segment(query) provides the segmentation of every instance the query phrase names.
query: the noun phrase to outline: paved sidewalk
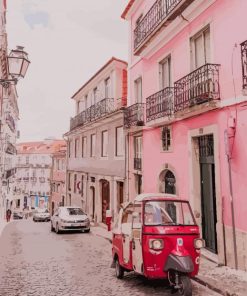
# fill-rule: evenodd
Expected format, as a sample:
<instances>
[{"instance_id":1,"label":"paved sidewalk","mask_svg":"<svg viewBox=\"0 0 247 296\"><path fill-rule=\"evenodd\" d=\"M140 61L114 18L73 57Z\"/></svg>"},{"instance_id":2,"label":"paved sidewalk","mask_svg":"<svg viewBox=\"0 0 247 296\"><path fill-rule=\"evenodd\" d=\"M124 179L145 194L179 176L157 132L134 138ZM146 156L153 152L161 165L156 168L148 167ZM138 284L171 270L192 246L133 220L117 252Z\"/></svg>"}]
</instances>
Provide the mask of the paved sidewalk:
<instances>
[{"instance_id":1,"label":"paved sidewalk","mask_svg":"<svg viewBox=\"0 0 247 296\"><path fill-rule=\"evenodd\" d=\"M195 280L203 285L208 287L218 293L225 296L247 296L247 272L237 270L227 267L223 266L219 266L215 263L208 260L205 257L201 256L200 272L199 273ZM110 241L111 243L112 237L112 232L108 232L106 226L102 224L91 227L92 233L98 236L100 236Z\"/></svg>"},{"instance_id":2,"label":"paved sidewalk","mask_svg":"<svg viewBox=\"0 0 247 296\"><path fill-rule=\"evenodd\" d=\"M3 230L7 224L8 223L4 220L0 220L0 237L1 235Z\"/></svg>"}]
</instances>

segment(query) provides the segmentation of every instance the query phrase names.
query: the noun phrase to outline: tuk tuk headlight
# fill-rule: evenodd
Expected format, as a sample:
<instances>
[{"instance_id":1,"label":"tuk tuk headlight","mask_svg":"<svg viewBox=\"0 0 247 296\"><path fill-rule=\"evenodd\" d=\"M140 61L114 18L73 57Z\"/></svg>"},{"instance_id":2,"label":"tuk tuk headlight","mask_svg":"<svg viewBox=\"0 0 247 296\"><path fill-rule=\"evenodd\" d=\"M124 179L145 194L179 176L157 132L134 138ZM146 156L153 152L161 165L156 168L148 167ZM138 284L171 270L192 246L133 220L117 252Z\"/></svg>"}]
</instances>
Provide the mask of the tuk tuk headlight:
<instances>
[{"instance_id":1,"label":"tuk tuk headlight","mask_svg":"<svg viewBox=\"0 0 247 296\"><path fill-rule=\"evenodd\" d=\"M205 247L205 241L202 239L195 239L194 242L194 246L196 249L200 249L204 247Z\"/></svg>"},{"instance_id":2,"label":"tuk tuk headlight","mask_svg":"<svg viewBox=\"0 0 247 296\"><path fill-rule=\"evenodd\" d=\"M164 248L164 241L161 239L150 239L149 242L149 248L155 250L160 250Z\"/></svg>"}]
</instances>

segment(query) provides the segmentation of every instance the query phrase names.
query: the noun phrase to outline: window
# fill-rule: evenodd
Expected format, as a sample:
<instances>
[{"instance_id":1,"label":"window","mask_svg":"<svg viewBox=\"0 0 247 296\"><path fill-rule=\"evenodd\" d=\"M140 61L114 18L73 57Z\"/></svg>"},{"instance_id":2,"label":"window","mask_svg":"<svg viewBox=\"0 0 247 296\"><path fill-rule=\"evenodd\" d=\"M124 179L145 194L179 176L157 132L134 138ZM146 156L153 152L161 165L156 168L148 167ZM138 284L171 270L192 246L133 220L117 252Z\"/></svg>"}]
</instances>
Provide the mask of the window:
<instances>
[{"instance_id":1,"label":"window","mask_svg":"<svg viewBox=\"0 0 247 296\"><path fill-rule=\"evenodd\" d=\"M124 154L124 135L123 128L122 126L120 127L116 127L116 156L123 156Z\"/></svg>"},{"instance_id":2,"label":"window","mask_svg":"<svg viewBox=\"0 0 247 296\"><path fill-rule=\"evenodd\" d=\"M136 136L138 137L134 137L134 169L139 170L143 169L142 168L142 136Z\"/></svg>"},{"instance_id":3,"label":"window","mask_svg":"<svg viewBox=\"0 0 247 296\"><path fill-rule=\"evenodd\" d=\"M75 148L74 146L75 150L75 158L79 157L78 156L79 148L79 140L77 137L75 140Z\"/></svg>"},{"instance_id":4,"label":"window","mask_svg":"<svg viewBox=\"0 0 247 296\"><path fill-rule=\"evenodd\" d=\"M69 140L68 143L68 155L70 159L71 156L71 140Z\"/></svg>"},{"instance_id":5,"label":"window","mask_svg":"<svg viewBox=\"0 0 247 296\"><path fill-rule=\"evenodd\" d=\"M110 78L109 76L105 81L105 98L111 98L111 86L110 81L111 83Z\"/></svg>"},{"instance_id":6,"label":"window","mask_svg":"<svg viewBox=\"0 0 247 296\"><path fill-rule=\"evenodd\" d=\"M166 126L161 129L161 134L162 150L165 151L170 151L171 149L171 127L167 126Z\"/></svg>"},{"instance_id":7,"label":"window","mask_svg":"<svg viewBox=\"0 0 247 296\"><path fill-rule=\"evenodd\" d=\"M98 103L98 88L96 88L98 87L94 88L93 93L93 101L92 105L96 103L97 101Z\"/></svg>"},{"instance_id":8,"label":"window","mask_svg":"<svg viewBox=\"0 0 247 296\"><path fill-rule=\"evenodd\" d=\"M90 155L91 157L95 157L95 151L96 139L96 135L94 134L91 135L90 151Z\"/></svg>"},{"instance_id":9,"label":"window","mask_svg":"<svg viewBox=\"0 0 247 296\"><path fill-rule=\"evenodd\" d=\"M107 157L108 155L108 131L102 131L102 135L101 140L102 138L101 149L101 156L103 157Z\"/></svg>"},{"instance_id":10,"label":"window","mask_svg":"<svg viewBox=\"0 0 247 296\"><path fill-rule=\"evenodd\" d=\"M77 174L74 174L74 193L76 193L77 189Z\"/></svg>"},{"instance_id":11,"label":"window","mask_svg":"<svg viewBox=\"0 0 247 296\"><path fill-rule=\"evenodd\" d=\"M133 175L135 176L135 185L136 193L139 194L142 192L142 175L137 174Z\"/></svg>"},{"instance_id":12,"label":"window","mask_svg":"<svg viewBox=\"0 0 247 296\"><path fill-rule=\"evenodd\" d=\"M26 164L29 164L29 156L26 156Z\"/></svg>"},{"instance_id":13,"label":"window","mask_svg":"<svg viewBox=\"0 0 247 296\"><path fill-rule=\"evenodd\" d=\"M84 188L84 177L85 176L81 175L81 185L80 192L81 196L83 196Z\"/></svg>"},{"instance_id":14,"label":"window","mask_svg":"<svg viewBox=\"0 0 247 296\"><path fill-rule=\"evenodd\" d=\"M136 103L142 103L142 79L141 77L139 78L138 79L134 81L135 93L135 97Z\"/></svg>"},{"instance_id":15,"label":"window","mask_svg":"<svg viewBox=\"0 0 247 296\"><path fill-rule=\"evenodd\" d=\"M68 173L68 190L71 190L71 173Z\"/></svg>"},{"instance_id":16,"label":"window","mask_svg":"<svg viewBox=\"0 0 247 296\"><path fill-rule=\"evenodd\" d=\"M86 157L86 148L87 140L86 142L87 138L86 137L82 137L82 157Z\"/></svg>"},{"instance_id":17,"label":"window","mask_svg":"<svg viewBox=\"0 0 247 296\"><path fill-rule=\"evenodd\" d=\"M191 52L192 70L196 69L200 67L205 64L210 62L210 28L208 27L201 31L191 38Z\"/></svg>"},{"instance_id":18,"label":"window","mask_svg":"<svg viewBox=\"0 0 247 296\"><path fill-rule=\"evenodd\" d=\"M85 111L88 107L88 95L85 95L84 99L85 103Z\"/></svg>"},{"instance_id":19,"label":"window","mask_svg":"<svg viewBox=\"0 0 247 296\"><path fill-rule=\"evenodd\" d=\"M160 85L160 89L165 89L163 88L170 87L171 85L171 57L169 56L167 57L159 63L159 69Z\"/></svg>"}]
</instances>

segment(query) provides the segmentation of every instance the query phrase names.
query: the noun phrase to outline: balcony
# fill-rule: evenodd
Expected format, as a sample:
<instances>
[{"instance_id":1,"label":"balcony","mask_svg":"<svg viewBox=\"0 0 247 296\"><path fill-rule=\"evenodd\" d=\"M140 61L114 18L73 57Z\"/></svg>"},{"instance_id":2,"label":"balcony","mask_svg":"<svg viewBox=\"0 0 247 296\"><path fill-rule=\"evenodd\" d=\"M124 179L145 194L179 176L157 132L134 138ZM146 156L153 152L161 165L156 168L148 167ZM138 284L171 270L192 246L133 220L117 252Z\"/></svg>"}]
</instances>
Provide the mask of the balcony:
<instances>
[{"instance_id":1,"label":"balcony","mask_svg":"<svg viewBox=\"0 0 247 296\"><path fill-rule=\"evenodd\" d=\"M220 100L219 72L219 64L206 64L180 79L174 83L174 112L183 111L194 106L198 105L215 100Z\"/></svg>"},{"instance_id":2,"label":"balcony","mask_svg":"<svg viewBox=\"0 0 247 296\"><path fill-rule=\"evenodd\" d=\"M173 113L174 88L172 87L169 87L165 88L160 91L153 94L146 99L146 121L149 122L162 117L170 117Z\"/></svg>"},{"instance_id":3,"label":"balcony","mask_svg":"<svg viewBox=\"0 0 247 296\"><path fill-rule=\"evenodd\" d=\"M144 17L143 17L134 30L134 54L138 55L152 38L154 37L159 30L166 26L186 9L194 0L157 0Z\"/></svg>"},{"instance_id":4,"label":"balcony","mask_svg":"<svg viewBox=\"0 0 247 296\"><path fill-rule=\"evenodd\" d=\"M129 128L132 126L143 126L144 124L144 103L137 103L127 107L124 111L124 126L125 128Z\"/></svg>"},{"instance_id":5,"label":"balcony","mask_svg":"<svg viewBox=\"0 0 247 296\"><path fill-rule=\"evenodd\" d=\"M114 99L112 98L106 98L102 100L83 111L71 119L70 124L70 130L72 130L80 126L82 126L88 123L93 122L116 110L114 103Z\"/></svg>"},{"instance_id":6,"label":"balcony","mask_svg":"<svg viewBox=\"0 0 247 296\"><path fill-rule=\"evenodd\" d=\"M141 170L142 168L142 159L140 158L134 158L134 169L137 170Z\"/></svg>"},{"instance_id":7,"label":"balcony","mask_svg":"<svg viewBox=\"0 0 247 296\"><path fill-rule=\"evenodd\" d=\"M243 85L243 89L246 90L247 90L247 40L242 43L241 44L241 53L242 69Z\"/></svg>"}]
</instances>

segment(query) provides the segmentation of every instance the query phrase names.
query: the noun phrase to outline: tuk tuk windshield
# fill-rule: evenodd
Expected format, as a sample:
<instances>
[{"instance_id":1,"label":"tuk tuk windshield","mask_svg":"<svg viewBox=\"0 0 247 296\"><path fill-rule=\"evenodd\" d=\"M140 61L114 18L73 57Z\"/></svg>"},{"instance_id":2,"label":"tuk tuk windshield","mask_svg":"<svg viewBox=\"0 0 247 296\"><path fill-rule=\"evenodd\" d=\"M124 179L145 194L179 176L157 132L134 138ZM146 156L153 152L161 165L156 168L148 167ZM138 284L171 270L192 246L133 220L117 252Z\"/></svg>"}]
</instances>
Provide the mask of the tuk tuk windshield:
<instances>
[{"instance_id":1,"label":"tuk tuk windshield","mask_svg":"<svg viewBox=\"0 0 247 296\"><path fill-rule=\"evenodd\" d=\"M149 201L145 203L144 220L144 225L152 225L157 226L162 225L180 225L184 226L189 225L195 225L195 221L192 213L188 203L179 201Z\"/></svg>"}]
</instances>

